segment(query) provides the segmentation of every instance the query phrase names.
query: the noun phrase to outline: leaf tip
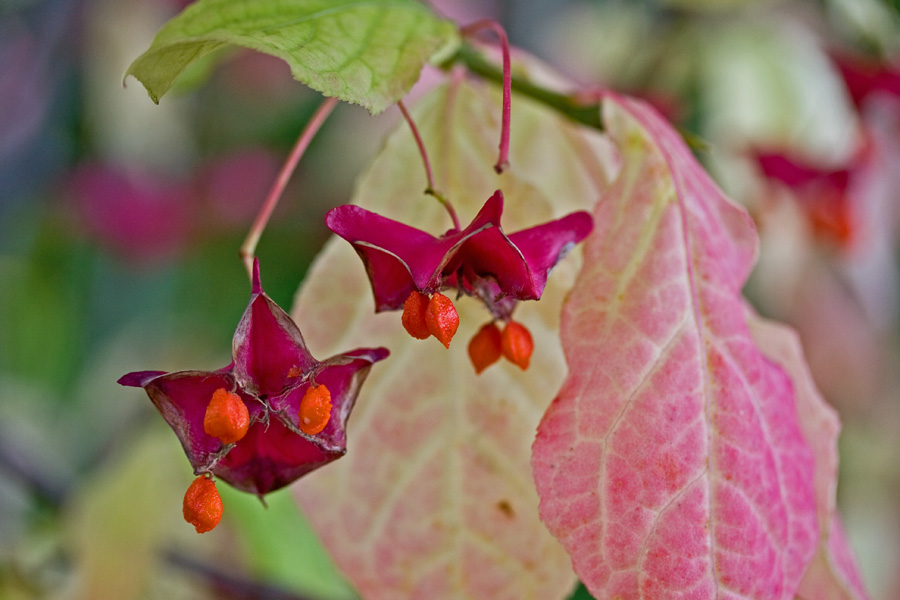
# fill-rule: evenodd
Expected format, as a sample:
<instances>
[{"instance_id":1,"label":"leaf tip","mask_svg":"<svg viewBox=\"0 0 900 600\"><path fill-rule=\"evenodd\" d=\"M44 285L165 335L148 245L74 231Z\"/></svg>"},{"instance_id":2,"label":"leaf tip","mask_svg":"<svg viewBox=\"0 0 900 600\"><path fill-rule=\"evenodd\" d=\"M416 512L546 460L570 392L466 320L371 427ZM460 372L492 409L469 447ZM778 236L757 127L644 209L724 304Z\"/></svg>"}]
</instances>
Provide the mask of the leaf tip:
<instances>
[{"instance_id":1,"label":"leaf tip","mask_svg":"<svg viewBox=\"0 0 900 600\"><path fill-rule=\"evenodd\" d=\"M161 95L156 95L147 84L133 72L132 68L135 64L133 63L124 74L122 78L122 85L123 89L127 88L127 83L128 77L133 77L143 85L148 95L155 105L159 105Z\"/></svg>"}]
</instances>

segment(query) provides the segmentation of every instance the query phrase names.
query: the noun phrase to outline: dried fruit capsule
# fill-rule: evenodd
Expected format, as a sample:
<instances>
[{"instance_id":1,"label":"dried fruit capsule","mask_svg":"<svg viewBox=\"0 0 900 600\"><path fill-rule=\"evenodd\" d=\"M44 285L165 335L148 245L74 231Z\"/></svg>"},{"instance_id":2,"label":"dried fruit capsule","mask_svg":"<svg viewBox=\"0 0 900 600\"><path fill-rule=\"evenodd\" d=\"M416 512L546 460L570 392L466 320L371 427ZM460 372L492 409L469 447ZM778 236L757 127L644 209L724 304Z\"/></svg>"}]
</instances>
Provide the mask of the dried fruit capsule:
<instances>
[{"instance_id":1,"label":"dried fruit capsule","mask_svg":"<svg viewBox=\"0 0 900 600\"><path fill-rule=\"evenodd\" d=\"M205 476L198 476L186 490L183 502L183 513L185 521L193 525L198 533L205 533L215 528L221 520L223 509L223 505L215 484L211 479Z\"/></svg>"},{"instance_id":2,"label":"dried fruit capsule","mask_svg":"<svg viewBox=\"0 0 900 600\"><path fill-rule=\"evenodd\" d=\"M417 291L413 290L405 301L401 321L407 332L413 337L419 339L427 339L431 335L426 323L426 314L429 303L429 297Z\"/></svg>"},{"instance_id":3,"label":"dried fruit capsule","mask_svg":"<svg viewBox=\"0 0 900 600\"><path fill-rule=\"evenodd\" d=\"M504 329L502 333L502 352L505 358L517 365L523 370L527 369L529 365L534 346L532 338L530 333L526 327L519 323L514 321L509 321Z\"/></svg>"},{"instance_id":4,"label":"dried fruit capsule","mask_svg":"<svg viewBox=\"0 0 900 600\"><path fill-rule=\"evenodd\" d=\"M206 410L204 418L204 431L209 435L217 438L224 444L230 444L236 442L245 436L249 427L249 412L243 400L236 394L227 391L223 388L219 388L214 392Z\"/></svg>"},{"instance_id":5,"label":"dried fruit capsule","mask_svg":"<svg viewBox=\"0 0 900 600\"><path fill-rule=\"evenodd\" d=\"M433 335L447 348L449 348L450 342L457 330L459 325L459 317L455 308L451 300L443 294L435 293L432 297L428 304L425 319L428 331Z\"/></svg>"},{"instance_id":6,"label":"dried fruit capsule","mask_svg":"<svg viewBox=\"0 0 900 600\"><path fill-rule=\"evenodd\" d=\"M485 369L497 361L502 356L502 338L500 330L494 322L490 322L482 327L472 338L468 346L468 354L477 374L479 374Z\"/></svg>"},{"instance_id":7,"label":"dried fruit capsule","mask_svg":"<svg viewBox=\"0 0 900 600\"><path fill-rule=\"evenodd\" d=\"M324 385L319 385L315 387L309 387L301 400L298 414L299 426L302 431L309 435L314 435L324 430L330 419L332 407L330 390Z\"/></svg>"}]
</instances>

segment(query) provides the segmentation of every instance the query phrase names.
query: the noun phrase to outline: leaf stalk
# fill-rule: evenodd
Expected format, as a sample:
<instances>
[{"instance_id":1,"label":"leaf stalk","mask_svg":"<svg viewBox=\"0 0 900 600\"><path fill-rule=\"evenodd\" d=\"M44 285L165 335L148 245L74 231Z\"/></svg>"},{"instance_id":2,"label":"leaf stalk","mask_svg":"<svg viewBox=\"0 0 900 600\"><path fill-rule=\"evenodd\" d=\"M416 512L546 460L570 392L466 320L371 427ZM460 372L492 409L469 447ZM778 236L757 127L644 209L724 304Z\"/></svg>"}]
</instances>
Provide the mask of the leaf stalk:
<instances>
[{"instance_id":1,"label":"leaf stalk","mask_svg":"<svg viewBox=\"0 0 900 600\"><path fill-rule=\"evenodd\" d=\"M501 125L501 136L498 160L493 169L500 175L509 165L509 139L511 108L511 71L510 48L507 34L503 27L494 20L487 19L478 21L462 28L460 32L465 38L485 29L490 29L499 39L501 48L503 65L501 78L503 93Z\"/></svg>"},{"instance_id":2,"label":"leaf stalk","mask_svg":"<svg viewBox=\"0 0 900 600\"><path fill-rule=\"evenodd\" d=\"M447 211L451 219L456 230L460 230L461 226L456 211L448 200L440 193L436 189L432 170L425 146L413 119L402 101L397 101L397 105L410 128L416 143L425 168L427 181L427 187L424 193L435 197L444 207Z\"/></svg>"},{"instance_id":3,"label":"leaf stalk","mask_svg":"<svg viewBox=\"0 0 900 600\"><path fill-rule=\"evenodd\" d=\"M339 101L339 98L331 97L326 99L317 109L303 130L284 164L249 231L247 236L239 251L248 273L252 281L253 267L256 247L262 234L281 196L297 165L314 137Z\"/></svg>"}]
</instances>

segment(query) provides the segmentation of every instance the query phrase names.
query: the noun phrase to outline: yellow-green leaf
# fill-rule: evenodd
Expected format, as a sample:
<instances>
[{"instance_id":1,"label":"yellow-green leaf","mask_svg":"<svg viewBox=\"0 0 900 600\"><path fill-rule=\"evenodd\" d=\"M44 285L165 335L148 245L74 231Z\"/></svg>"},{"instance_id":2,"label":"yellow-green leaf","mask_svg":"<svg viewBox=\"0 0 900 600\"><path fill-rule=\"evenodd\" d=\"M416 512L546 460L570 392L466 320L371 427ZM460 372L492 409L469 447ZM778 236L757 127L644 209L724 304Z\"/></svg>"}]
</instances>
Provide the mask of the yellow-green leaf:
<instances>
[{"instance_id":1,"label":"yellow-green leaf","mask_svg":"<svg viewBox=\"0 0 900 600\"><path fill-rule=\"evenodd\" d=\"M451 51L459 41L455 25L434 15L427 7L413 0L199 0L166 24L159 32L148 50L132 63L126 73L142 81L154 103L169 90L182 72L192 63L211 52L229 44L249 48L281 58L289 64L294 78L325 94L362 106L376 114L404 96L416 81L424 64L433 56Z\"/></svg>"}]
</instances>

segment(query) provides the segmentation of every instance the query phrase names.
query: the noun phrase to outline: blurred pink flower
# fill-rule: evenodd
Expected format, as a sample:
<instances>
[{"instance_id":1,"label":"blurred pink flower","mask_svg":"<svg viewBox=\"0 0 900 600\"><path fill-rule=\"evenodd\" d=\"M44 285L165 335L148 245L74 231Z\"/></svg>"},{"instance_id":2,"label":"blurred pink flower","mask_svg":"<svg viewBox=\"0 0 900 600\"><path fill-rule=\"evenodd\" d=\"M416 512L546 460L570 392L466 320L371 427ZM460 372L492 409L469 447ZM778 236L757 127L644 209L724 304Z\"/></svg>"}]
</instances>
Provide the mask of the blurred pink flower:
<instances>
[{"instance_id":1,"label":"blurred pink flower","mask_svg":"<svg viewBox=\"0 0 900 600\"><path fill-rule=\"evenodd\" d=\"M261 205L269 188L278 174L279 164L274 155L262 149L254 148L238 150L232 153L209 160L200 169L195 180L195 187L204 200L204 210L208 211L207 218L220 224L224 227L244 228L248 227Z\"/></svg>"},{"instance_id":2,"label":"blurred pink flower","mask_svg":"<svg viewBox=\"0 0 900 600\"><path fill-rule=\"evenodd\" d=\"M190 186L184 181L167 181L145 172L125 172L97 162L80 165L71 177L69 191L75 212L75 218L85 234L101 245L131 261L144 263L170 259L182 251L189 241L193 218Z\"/></svg>"},{"instance_id":3,"label":"blurred pink flower","mask_svg":"<svg viewBox=\"0 0 900 600\"><path fill-rule=\"evenodd\" d=\"M83 234L101 246L129 261L144 264L171 260L197 242L217 233L248 228L278 171L278 165L274 156L261 149L246 149L234 153L210 159L189 178L171 180L159 173L135 169L127 170L120 167L101 163L87 163L80 165L66 182L75 220Z\"/></svg>"},{"instance_id":4,"label":"blurred pink flower","mask_svg":"<svg viewBox=\"0 0 900 600\"><path fill-rule=\"evenodd\" d=\"M820 239L834 243L839 247L848 247L855 234L855 230L848 192L852 166L831 169L809 163L784 151L764 151L756 153L756 160L764 176L771 181L776 181L790 189L799 206L807 218L813 232Z\"/></svg>"},{"instance_id":5,"label":"blurred pink flower","mask_svg":"<svg viewBox=\"0 0 900 600\"><path fill-rule=\"evenodd\" d=\"M832 58L835 65L844 81L847 90L857 109L861 108L870 97L882 95L892 97L900 101L900 68L892 64L864 59L846 54L835 54Z\"/></svg>"}]
</instances>

